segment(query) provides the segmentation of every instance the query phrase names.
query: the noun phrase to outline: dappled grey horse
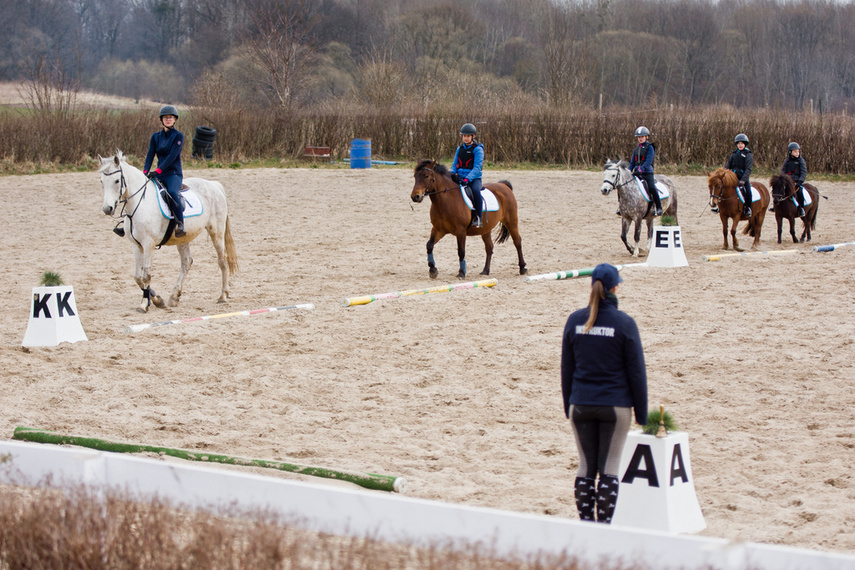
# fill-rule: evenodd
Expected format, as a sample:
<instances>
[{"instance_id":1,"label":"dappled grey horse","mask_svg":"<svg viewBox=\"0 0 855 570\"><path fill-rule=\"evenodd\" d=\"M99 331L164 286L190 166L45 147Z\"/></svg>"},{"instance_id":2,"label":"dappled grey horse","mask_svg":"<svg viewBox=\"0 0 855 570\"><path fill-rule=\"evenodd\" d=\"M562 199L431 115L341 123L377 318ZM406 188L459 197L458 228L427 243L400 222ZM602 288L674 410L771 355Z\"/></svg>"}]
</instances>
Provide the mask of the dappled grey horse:
<instances>
[{"instance_id":1,"label":"dappled grey horse","mask_svg":"<svg viewBox=\"0 0 855 570\"><path fill-rule=\"evenodd\" d=\"M635 178L629 169L627 161L615 161L607 160L604 169L604 178L600 193L607 195L613 190L617 190L622 220L621 238L627 249L634 257L638 257L640 249L646 253L653 233L652 223L654 219L654 209L652 203L648 201L639 189ZM677 199L676 192L673 182L665 175L656 175L654 180L667 186L670 195L661 200L664 215L673 216L677 224ZM647 221L647 240L643 248L639 247L642 219ZM634 237L634 247L626 239L631 222L635 222Z\"/></svg>"}]
</instances>

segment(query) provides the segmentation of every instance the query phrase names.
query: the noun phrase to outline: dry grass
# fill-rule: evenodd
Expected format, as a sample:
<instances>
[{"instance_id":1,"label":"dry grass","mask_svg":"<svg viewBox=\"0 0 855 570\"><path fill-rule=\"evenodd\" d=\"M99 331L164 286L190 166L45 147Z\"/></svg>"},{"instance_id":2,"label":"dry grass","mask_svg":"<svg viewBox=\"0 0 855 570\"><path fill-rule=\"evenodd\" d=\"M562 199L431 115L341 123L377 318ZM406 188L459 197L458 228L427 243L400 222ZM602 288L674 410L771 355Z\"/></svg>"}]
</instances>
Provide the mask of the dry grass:
<instances>
[{"instance_id":1,"label":"dry grass","mask_svg":"<svg viewBox=\"0 0 855 570\"><path fill-rule=\"evenodd\" d=\"M228 109L196 108L183 111L179 125L190 145L197 124L217 128L213 160L222 163L277 159L292 160L301 157L305 146L330 146L334 160L347 159L353 138L370 138L373 158L413 160L428 157L449 160L458 142L458 127L465 122L475 122L489 163L555 165L586 168L601 165L608 158L627 158L634 144L632 133L640 123L652 130L658 167L683 173L720 167L730 154L735 133L748 133L757 171L776 172L785 158L788 141L799 141L811 173L844 174L855 172L855 147L849 143L855 133L852 117L756 109L737 112L727 108L681 108L634 112L616 108L602 114L592 109L563 109L544 106L495 105L482 108L476 117L464 110L435 112L401 108L389 110L363 105L337 103L288 113L240 108ZM159 128L154 107L122 111L99 109L80 110L68 118L26 109L0 112L0 161L4 172L46 171L62 167L92 167L94 156L112 154L117 147L141 161L152 133Z\"/></svg>"},{"instance_id":2,"label":"dry grass","mask_svg":"<svg viewBox=\"0 0 855 570\"><path fill-rule=\"evenodd\" d=\"M346 570L351 569L417 569L580 570L591 566L581 566L569 558L540 558L527 561L502 560L474 547L459 551L438 547L424 548L389 544L365 538L345 538L302 530L281 524L270 514L232 512L219 516L206 513L177 510L161 500L133 501L113 493L101 496L84 488L60 490L0 486L0 568L78 568L82 569L175 568L241 569L302 568Z\"/></svg>"}]
</instances>

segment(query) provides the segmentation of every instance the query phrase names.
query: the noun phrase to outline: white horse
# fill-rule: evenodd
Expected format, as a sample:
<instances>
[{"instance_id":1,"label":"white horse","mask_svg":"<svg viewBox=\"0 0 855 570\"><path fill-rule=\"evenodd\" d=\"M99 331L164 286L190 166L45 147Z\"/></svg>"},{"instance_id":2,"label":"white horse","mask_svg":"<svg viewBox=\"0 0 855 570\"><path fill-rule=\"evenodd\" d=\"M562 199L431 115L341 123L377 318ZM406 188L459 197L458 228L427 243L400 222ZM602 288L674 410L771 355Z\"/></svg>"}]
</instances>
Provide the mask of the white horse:
<instances>
[{"instance_id":1,"label":"white horse","mask_svg":"<svg viewBox=\"0 0 855 570\"><path fill-rule=\"evenodd\" d=\"M102 211L111 217L117 215L125 220L125 236L134 244L135 271L134 278L144 294L139 310L146 313L151 303L161 308L165 306L163 300L151 288L151 261L153 249L161 244L170 222L162 213L158 202L156 185L138 169L126 161L121 151L117 151L117 155L106 158L100 157L101 165L99 170L104 193ZM188 178L183 181L201 200L204 209L200 215L185 218L186 235L180 238L171 235L164 245L177 245L181 263L181 269L174 289L169 299L169 306L177 306L185 277L192 263L189 244L206 229L211 239L218 255L218 264L222 274L222 288L218 303L225 303L229 293L229 277L237 271L238 266L234 242L230 230L225 191L221 183L198 178Z\"/></svg>"},{"instance_id":2,"label":"white horse","mask_svg":"<svg viewBox=\"0 0 855 570\"><path fill-rule=\"evenodd\" d=\"M613 190L617 190L622 221L621 239L633 257L638 257L640 251L648 252L653 231L654 209L652 205L642 194L638 187L635 177L629 169L627 161L615 161L607 160L603 174L604 178L600 193L607 195ZM672 215L677 223L677 199L676 190L672 181L665 175L655 175L655 181L664 184L668 188L670 195L660 200L664 215ZM640 246L641 221L646 221L647 229L647 239L644 246ZM629 227L634 221L634 245L630 245L627 238Z\"/></svg>"}]
</instances>

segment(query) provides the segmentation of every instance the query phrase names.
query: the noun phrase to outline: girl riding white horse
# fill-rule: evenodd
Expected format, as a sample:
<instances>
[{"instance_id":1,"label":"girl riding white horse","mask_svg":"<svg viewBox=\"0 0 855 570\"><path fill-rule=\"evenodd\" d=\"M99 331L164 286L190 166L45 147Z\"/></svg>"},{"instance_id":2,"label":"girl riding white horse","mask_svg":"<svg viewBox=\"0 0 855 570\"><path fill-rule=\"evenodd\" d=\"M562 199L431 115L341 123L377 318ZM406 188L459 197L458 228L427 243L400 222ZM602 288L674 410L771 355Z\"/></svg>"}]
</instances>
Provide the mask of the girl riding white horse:
<instances>
[{"instance_id":1,"label":"girl riding white horse","mask_svg":"<svg viewBox=\"0 0 855 570\"><path fill-rule=\"evenodd\" d=\"M127 162L121 151L117 151L117 155L101 159L100 173L104 194L102 210L106 215L122 217L125 221L125 236L134 244L135 271L134 278L143 292L143 298L139 309L145 313L152 302L158 307L164 307L162 299L151 288L151 259L154 248L160 245L177 245L181 261L181 270L169 301L169 306L177 306L186 275L192 263L189 244L206 229L215 247L222 276L222 288L218 302L225 303L229 293L229 276L237 271L238 266L234 242L230 231L227 202L223 186L218 182L197 178L188 178L183 181L198 198L202 207L201 213L185 219L186 234L181 237L170 236L167 241L163 241L170 223L158 201L158 187L144 173Z\"/></svg>"}]
</instances>

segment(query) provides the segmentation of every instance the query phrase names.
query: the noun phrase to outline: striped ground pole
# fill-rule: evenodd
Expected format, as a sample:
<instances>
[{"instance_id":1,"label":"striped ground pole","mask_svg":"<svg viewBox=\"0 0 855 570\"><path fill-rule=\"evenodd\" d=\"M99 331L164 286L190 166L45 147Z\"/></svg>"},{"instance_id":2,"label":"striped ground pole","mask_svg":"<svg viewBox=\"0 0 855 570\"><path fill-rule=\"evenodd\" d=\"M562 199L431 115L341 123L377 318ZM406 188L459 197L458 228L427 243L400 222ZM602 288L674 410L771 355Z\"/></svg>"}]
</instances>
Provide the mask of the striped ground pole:
<instances>
[{"instance_id":1,"label":"striped ground pole","mask_svg":"<svg viewBox=\"0 0 855 570\"><path fill-rule=\"evenodd\" d=\"M815 246L812 248L814 252L829 252L833 251L837 248L851 245L855 245L855 242L845 242L836 244L820 246Z\"/></svg>"},{"instance_id":2,"label":"striped ground pole","mask_svg":"<svg viewBox=\"0 0 855 570\"><path fill-rule=\"evenodd\" d=\"M781 250L779 251L763 251L743 252L714 255L706 255L702 256L702 261L718 261L723 258L730 257L734 257L758 255L778 255L800 253L800 250Z\"/></svg>"},{"instance_id":3,"label":"striped ground pole","mask_svg":"<svg viewBox=\"0 0 855 570\"><path fill-rule=\"evenodd\" d=\"M576 278L591 275L595 268L591 267L588 268L577 269L550 273L524 277L524 281L528 283L545 280L559 280ZM619 271L631 267L648 267L647 263L635 263L633 264L619 264L615 266Z\"/></svg>"},{"instance_id":4,"label":"striped ground pole","mask_svg":"<svg viewBox=\"0 0 855 570\"><path fill-rule=\"evenodd\" d=\"M493 287L498 283L496 278L491 279L462 283L437 286L429 288L400 291L371 295L347 298L343 299L342 304L345 307L361 305L365 305L378 300L390 300L408 296L447 292L482 287Z\"/></svg>"},{"instance_id":5,"label":"striped ground pole","mask_svg":"<svg viewBox=\"0 0 855 570\"><path fill-rule=\"evenodd\" d=\"M314 309L314 304L298 304L286 306L266 308L260 309L196 317L178 320L164 321L162 322L127 326L124 330L125 333L136 333L150 328L168 325L181 324L239 316L251 316L264 313L295 309L303 309L310 310Z\"/></svg>"}]
</instances>

